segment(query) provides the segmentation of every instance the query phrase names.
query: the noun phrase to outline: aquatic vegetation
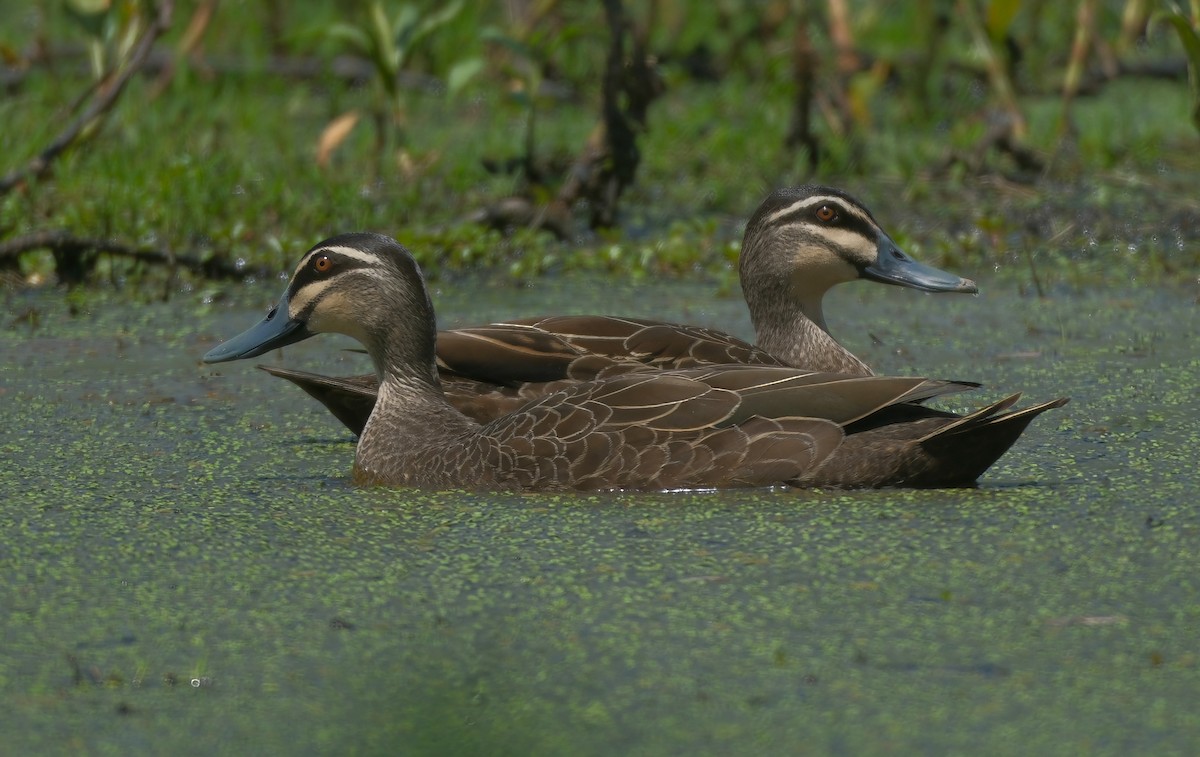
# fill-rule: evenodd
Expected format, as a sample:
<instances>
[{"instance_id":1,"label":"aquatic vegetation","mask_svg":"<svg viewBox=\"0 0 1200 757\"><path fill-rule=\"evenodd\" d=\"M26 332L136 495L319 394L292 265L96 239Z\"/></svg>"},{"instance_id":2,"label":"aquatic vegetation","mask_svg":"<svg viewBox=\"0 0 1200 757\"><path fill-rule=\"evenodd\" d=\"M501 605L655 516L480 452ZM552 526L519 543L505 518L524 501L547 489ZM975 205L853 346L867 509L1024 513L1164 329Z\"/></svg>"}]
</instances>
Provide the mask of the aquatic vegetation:
<instances>
[{"instance_id":1,"label":"aquatic vegetation","mask_svg":"<svg viewBox=\"0 0 1200 757\"><path fill-rule=\"evenodd\" d=\"M535 209L551 195L506 167L531 160L529 134L534 133L538 169L560 177L593 132L606 39L600 8L554 3L526 34L474 3L438 16L436 29L397 55L395 34L368 50L368 58L339 58L346 48L321 32L352 21L334 6L312 2L244 8L261 23L248 24L203 2L175 22L187 35L168 34L173 76L134 79L88 151L61 155L51 178L0 197L0 264L14 280L52 282L71 252L17 243L35 233L53 232L222 263L260 277L287 266L279 250L301 244L315 233L371 228L414 243L432 276L481 266L521 278L565 270L605 271L634 276L705 274L726 280L740 230L736 226L767 188L800 182L810 171L808 156L782 144L795 103L786 50L796 20L786 14L767 29L732 3L693 14L668 1L653 24L631 7L629 19L657 55L667 90L653 102L638 140L637 180L623 193L615 228L588 231L585 208L567 220L573 232L561 242L511 225L497 234L468 220L497 199L519 194ZM1010 35L1026 56L1010 62L1026 131L1021 147L1054 160L1035 176L990 142L989 95L963 29L953 26L940 39L913 36L930 4L878 15L865 2L843 21L854 44L879 56L869 69L847 69L850 111L838 118L836 76L819 80L832 104L816 119L821 177L849 186L947 264L963 260L1028 271L1032 255L1044 288L1059 278L1047 257L1119 279L1194 269L1197 252L1190 230L1200 227L1186 188L1199 167L1188 117L1188 92L1170 66L1177 52L1167 27L1119 27L1108 14L1097 20L1099 34L1146 40L1122 47L1135 74L1097 81L1070 102L1075 131L1062 143L1062 102L1041 96L1036 85L1061 73L1032 36L1065 48L1074 24L1073 10L1054 4L1026 4L1011 17L984 18L984 26ZM56 44L84 36L64 15L41 7L0 17L0 45L10 62L0 150L19 161L45 147L49 127L90 82L67 48L49 47L57 72L17 43L33 30ZM379 165L377 143L362 129L345 132L318 166L323 132L339 115L377 110L380 93L404 112L404 154ZM78 259L80 278L170 289L173 274L152 263L84 247ZM1111 267L1091 266L1093 238L1157 251L1144 257L1104 255ZM392 8L388 29L415 27L434 17ZM450 73L472 60L488 63L471 76ZM916 50L926 62L913 70L896 63ZM1154 75L1160 57L1162 81L1130 78ZM866 76L875 87L852 83Z\"/></svg>"}]
</instances>

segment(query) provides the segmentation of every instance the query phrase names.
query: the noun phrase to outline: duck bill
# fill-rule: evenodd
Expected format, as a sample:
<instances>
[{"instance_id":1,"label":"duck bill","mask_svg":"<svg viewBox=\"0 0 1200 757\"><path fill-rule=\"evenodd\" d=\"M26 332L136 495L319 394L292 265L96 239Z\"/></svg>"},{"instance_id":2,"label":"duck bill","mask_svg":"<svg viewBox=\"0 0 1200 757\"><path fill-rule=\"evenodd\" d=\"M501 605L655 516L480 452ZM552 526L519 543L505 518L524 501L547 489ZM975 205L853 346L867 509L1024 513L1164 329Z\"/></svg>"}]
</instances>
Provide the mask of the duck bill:
<instances>
[{"instance_id":1,"label":"duck bill","mask_svg":"<svg viewBox=\"0 0 1200 757\"><path fill-rule=\"evenodd\" d=\"M978 293L978 287L973 281L916 261L903 252L889 237L883 236L879 244L876 261L861 271L863 277L874 281L906 287L927 292L939 292Z\"/></svg>"},{"instance_id":2,"label":"duck bill","mask_svg":"<svg viewBox=\"0 0 1200 757\"><path fill-rule=\"evenodd\" d=\"M291 319L287 316L289 303L286 292L278 304L259 322L244 332L222 343L205 354L202 359L204 363L215 363L255 357L271 350L301 341L313 335L300 320Z\"/></svg>"}]
</instances>

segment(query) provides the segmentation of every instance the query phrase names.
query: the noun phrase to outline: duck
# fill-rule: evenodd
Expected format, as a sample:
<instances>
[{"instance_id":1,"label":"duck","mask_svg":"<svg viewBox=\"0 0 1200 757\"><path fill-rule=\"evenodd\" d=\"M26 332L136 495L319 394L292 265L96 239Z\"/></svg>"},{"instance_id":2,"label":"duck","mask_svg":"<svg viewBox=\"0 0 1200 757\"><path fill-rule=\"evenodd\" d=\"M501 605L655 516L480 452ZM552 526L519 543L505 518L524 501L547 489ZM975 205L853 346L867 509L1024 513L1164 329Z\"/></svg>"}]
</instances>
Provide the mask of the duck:
<instances>
[{"instance_id":1,"label":"duck","mask_svg":"<svg viewBox=\"0 0 1200 757\"><path fill-rule=\"evenodd\" d=\"M811 184L774 190L758 207L746 225L739 262L740 283L756 335L756 345L719 330L647 319L599 315L563 315L532 317L439 332L437 342L438 369L454 405L481 423L513 411L529 401L574 382L644 367L661 370L720 364L776 365L861 376L873 375L872 369L832 337L823 313L824 295L837 284L861 279L933 293L978 293L976 282L916 261L897 245L863 203L838 188ZM372 409L378 376L333 377L281 366L261 365L261 369L295 384L321 403L354 434L360 434Z\"/></svg>"},{"instance_id":2,"label":"duck","mask_svg":"<svg viewBox=\"0 0 1200 757\"><path fill-rule=\"evenodd\" d=\"M439 370L435 313L422 272L409 250L388 236L358 231L322 241L303 254L278 303L255 325L204 354L205 364L244 359L324 333L341 333L356 339L367 351L379 380L374 403L356 446L351 478L358 484L448 489L531 491L704 489L772 486L811 487L968 486L1012 445L1035 416L1066 403L1064 398L1012 411L1017 394L963 416L921 405L925 400L974 388L973 384L917 377L859 376L772 365L730 364L663 370L634 370L570 383L484 424L462 413L447 397Z\"/></svg>"}]
</instances>

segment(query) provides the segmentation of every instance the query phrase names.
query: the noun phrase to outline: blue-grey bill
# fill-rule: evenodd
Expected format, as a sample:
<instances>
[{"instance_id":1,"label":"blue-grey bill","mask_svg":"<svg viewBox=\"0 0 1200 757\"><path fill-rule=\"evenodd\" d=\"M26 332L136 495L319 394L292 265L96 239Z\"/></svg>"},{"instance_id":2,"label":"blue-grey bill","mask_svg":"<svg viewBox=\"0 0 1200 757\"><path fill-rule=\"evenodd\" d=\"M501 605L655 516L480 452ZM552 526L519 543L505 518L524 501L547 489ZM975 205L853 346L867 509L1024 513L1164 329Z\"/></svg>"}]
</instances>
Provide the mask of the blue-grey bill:
<instances>
[{"instance_id":1,"label":"blue-grey bill","mask_svg":"<svg viewBox=\"0 0 1200 757\"><path fill-rule=\"evenodd\" d=\"M956 275L916 261L907 255L888 237L884 237L879 244L876 261L862 270L863 277L879 282L897 285L928 292L978 293L978 288L974 281Z\"/></svg>"},{"instance_id":2,"label":"blue-grey bill","mask_svg":"<svg viewBox=\"0 0 1200 757\"><path fill-rule=\"evenodd\" d=\"M204 363L215 363L255 357L271 350L301 341L313 335L302 321L289 319L288 314L288 301L286 292L278 304L259 322L242 333L220 344L205 354L202 358Z\"/></svg>"}]
</instances>

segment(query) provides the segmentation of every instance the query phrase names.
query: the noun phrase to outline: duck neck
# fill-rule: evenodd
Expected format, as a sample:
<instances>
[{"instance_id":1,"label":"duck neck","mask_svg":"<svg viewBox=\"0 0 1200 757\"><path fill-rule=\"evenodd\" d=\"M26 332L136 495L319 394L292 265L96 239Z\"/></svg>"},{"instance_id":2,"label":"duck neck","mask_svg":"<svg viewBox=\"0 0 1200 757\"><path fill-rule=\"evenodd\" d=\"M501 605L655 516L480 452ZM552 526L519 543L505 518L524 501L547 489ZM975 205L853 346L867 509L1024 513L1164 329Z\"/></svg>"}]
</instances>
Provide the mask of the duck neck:
<instances>
[{"instance_id":1,"label":"duck neck","mask_svg":"<svg viewBox=\"0 0 1200 757\"><path fill-rule=\"evenodd\" d=\"M436 368L435 355L436 328L430 305L416 309L420 317L406 319L421 325L405 329L388 325L404 321L405 312L386 314L360 337L373 361L380 383L374 408L360 436L355 458L355 476L362 482L451 484L456 482L408 480L409 474L442 468L436 462L449 446L462 443L466 437L478 430L478 424L460 413L445 399Z\"/></svg>"},{"instance_id":2,"label":"duck neck","mask_svg":"<svg viewBox=\"0 0 1200 757\"><path fill-rule=\"evenodd\" d=\"M436 463L444 456L447 449L464 446L468 437L478 431L479 425L463 415L447 402L436 379L432 382L388 374L381 382L374 408L361 434L355 454L355 476L360 482L423 485L460 485L459 481L425 480L440 467Z\"/></svg>"},{"instance_id":3,"label":"duck neck","mask_svg":"<svg viewBox=\"0 0 1200 757\"><path fill-rule=\"evenodd\" d=\"M793 292L782 292L779 296L763 298L752 294L747 288L747 298L758 346L791 366L804 369L866 376L873 375L873 371L844 347L828 332L822 310L821 296L799 297Z\"/></svg>"}]
</instances>

